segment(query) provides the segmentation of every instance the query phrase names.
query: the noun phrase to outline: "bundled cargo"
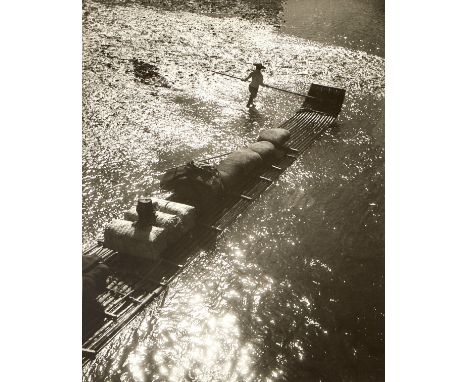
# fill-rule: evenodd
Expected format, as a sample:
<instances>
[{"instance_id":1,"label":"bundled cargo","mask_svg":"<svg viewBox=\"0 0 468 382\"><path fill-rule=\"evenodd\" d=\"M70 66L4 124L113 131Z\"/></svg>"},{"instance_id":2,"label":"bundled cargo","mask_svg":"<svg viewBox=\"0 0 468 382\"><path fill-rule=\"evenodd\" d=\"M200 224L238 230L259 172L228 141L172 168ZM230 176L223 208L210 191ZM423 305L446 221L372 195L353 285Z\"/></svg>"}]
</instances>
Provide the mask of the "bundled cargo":
<instances>
[{"instance_id":1,"label":"bundled cargo","mask_svg":"<svg viewBox=\"0 0 468 382\"><path fill-rule=\"evenodd\" d=\"M279 160L284 156L284 152L280 149L276 148L274 144L268 141L259 141L249 145L248 148L253 151L259 154L264 162L270 164L275 162Z\"/></svg>"},{"instance_id":2,"label":"bundled cargo","mask_svg":"<svg viewBox=\"0 0 468 382\"><path fill-rule=\"evenodd\" d=\"M217 168L220 174L222 180L225 187L232 188L239 184L245 176L262 166L263 163L262 158L258 153L247 148L243 148L230 154L223 160L219 164Z\"/></svg>"},{"instance_id":3,"label":"bundled cargo","mask_svg":"<svg viewBox=\"0 0 468 382\"><path fill-rule=\"evenodd\" d=\"M181 218L175 215L153 210L153 220L151 221L151 225L166 229L168 232L168 240L171 242L176 241L187 229L182 222ZM139 219L136 206L133 206L132 208L124 212L124 219L133 222L137 222Z\"/></svg>"},{"instance_id":4,"label":"bundled cargo","mask_svg":"<svg viewBox=\"0 0 468 382\"><path fill-rule=\"evenodd\" d=\"M174 202L168 201L164 199L156 198L152 197L151 200L155 211L175 215L181 219L182 225L182 231L186 232L194 227L196 219L196 210L193 206L185 204Z\"/></svg>"},{"instance_id":5,"label":"bundled cargo","mask_svg":"<svg viewBox=\"0 0 468 382\"><path fill-rule=\"evenodd\" d=\"M106 228L104 234L104 246L124 254L141 257L154 260L158 258L167 247L170 241L168 237L171 237L166 230L162 228L130 221L114 219Z\"/></svg>"},{"instance_id":6,"label":"bundled cargo","mask_svg":"<svg viewBox=\"0 0 468 382\"><path fill-rule=\"evenodd\" d=\"M267 141L273 143L276 147L280 147L284 145L289 139L291 134L288 130L280 128L274 128L272 129L264 130L260 131L257 141Z\"/></svg>"},{"instance_id":7,"label":"bundled cargo","mask_svg":"<svg viewBox=\"0 0 468 382\"><path fill-rule=\"evenodd\" d=\"M213 198L223 193L223 185L218 170L212 166L204 164L196 164L192 161L184 165L169 170L162 176L160 184L162 189L173 191L175 198L179 201L188 202L198 206L202 206L211 202Z\"/></svg>"}]
</instances>

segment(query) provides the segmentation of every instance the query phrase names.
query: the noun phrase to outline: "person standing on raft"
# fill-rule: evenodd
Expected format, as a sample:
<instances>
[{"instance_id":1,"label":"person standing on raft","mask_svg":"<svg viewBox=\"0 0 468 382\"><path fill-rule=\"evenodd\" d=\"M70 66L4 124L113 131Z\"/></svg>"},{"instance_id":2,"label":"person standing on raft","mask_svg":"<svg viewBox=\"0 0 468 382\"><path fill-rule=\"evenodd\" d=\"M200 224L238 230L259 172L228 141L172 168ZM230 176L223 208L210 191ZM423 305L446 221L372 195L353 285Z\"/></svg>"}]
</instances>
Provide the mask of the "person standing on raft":
<instances>
[{"instance_id":1,"label":"person standing on raft","mask_svg":"<svg viewBox=\"0 0 468 382\"><path fill-rule=\"evenodd\" d=\"M246 81L251 78L251 82L249 86L250 97L246 106L249 107L253 105L253 101L256 97L258 92L259 85L263 85L263 76L261 72L262 69L267 69L261 64L255 64L253 65L257 68L255 70L250 73L248 77L243 80Z\"/></svg>"}]
</instances>

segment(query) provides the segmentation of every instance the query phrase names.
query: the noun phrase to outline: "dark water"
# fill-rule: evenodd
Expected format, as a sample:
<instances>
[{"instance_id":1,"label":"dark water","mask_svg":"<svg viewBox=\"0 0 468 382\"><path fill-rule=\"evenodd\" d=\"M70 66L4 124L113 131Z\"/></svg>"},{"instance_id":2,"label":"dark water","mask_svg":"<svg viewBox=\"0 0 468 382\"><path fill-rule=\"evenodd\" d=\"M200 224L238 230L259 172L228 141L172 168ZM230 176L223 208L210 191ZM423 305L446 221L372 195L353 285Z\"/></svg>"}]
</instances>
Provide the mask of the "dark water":
<instances>
[{"instance_id":1,"label":"dark water","mask_svg":"<svg viewBox=\"0 0 468 382\"><path fill-rule=\"evenodd\" d=\"M385 51L384 39L385 19L385 0L288 0L284 6L283 21L284 25L280 29L284 32L327 44L335 44L353 49L357 49L384 57Z\"/></svg>"},{"instance_id":2,"label":"dark water","mask_svg":"<svg viewBox=\"0 0 468 382\"><path fill-rule=\"evenodd\" d=\"M260 128L277 125L293 114L302 100L267 90L261 90L256 111L248 112L243 109L248 93L245 84L211 74L206 69L217 69L241 76L251 69L247 62L267 62L266 83L305 93L311 81L346 88L347 98L337 126L319 141L220 238L214 250L200 254L171 287L163 307L154 303L106 347L93 363L84 369L84 381L383 381L384 375L384 59L378 56L383 53L383 7L380 2L354 1L334 1L287 1L280 16L286 20L279 29L277 20L242 18L235 14L216 17L137 4L112 5L91 2L84 5L83 113L83 244L88 246L112 217L117 217L139 196L156 192L158 175L166 168L189 159L219 154L254 140ZM136 80L132 58L153 64L160 73L148 85Z\"/></svg>"}]
</instances>

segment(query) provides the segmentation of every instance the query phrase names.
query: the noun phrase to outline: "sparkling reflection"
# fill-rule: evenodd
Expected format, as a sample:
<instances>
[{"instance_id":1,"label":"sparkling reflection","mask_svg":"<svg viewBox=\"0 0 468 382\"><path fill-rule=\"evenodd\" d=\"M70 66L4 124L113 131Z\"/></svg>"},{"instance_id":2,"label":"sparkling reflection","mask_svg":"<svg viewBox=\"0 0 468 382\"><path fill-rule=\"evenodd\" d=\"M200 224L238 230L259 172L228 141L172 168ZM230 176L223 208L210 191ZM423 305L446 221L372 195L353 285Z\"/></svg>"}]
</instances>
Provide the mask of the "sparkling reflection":
<instances>
[{"instance_id":1,"label":"sparkling reflection","mask_svg":"<svg viewBox=\"0 0 468 382\"><path fill-rule=\"evenodd\" d=\"M155 8L136 5L110 6L89 1L84 4L83 102L83 245L93 242L106 222L119 215L136 197L156 191L160 172L189 159L221 154L255 139L260 128L277 125L295 112L301 102L295 97L262 90L256 111L246 112L246 84L211 74L205 69L217 69L241 76L249 67L246 62L261 61L269 65L265 76L271 85L305 92L311 81L347 88L347 98L337 126L322 138L220 238L214 249L202 253L170 288L164 306L156 300L104 349L84 370L84 381L205 381L358 380L362 372L378 374L383 358L383 188L384 160L383 137L384 64L383 58L339 47L325 46L279 33L272 25L235 18L216 18L181 12L159 12ZM134 57L157 66L159 75L150 86L136 81L131 61Z\"/></svg>"}]
</instances>

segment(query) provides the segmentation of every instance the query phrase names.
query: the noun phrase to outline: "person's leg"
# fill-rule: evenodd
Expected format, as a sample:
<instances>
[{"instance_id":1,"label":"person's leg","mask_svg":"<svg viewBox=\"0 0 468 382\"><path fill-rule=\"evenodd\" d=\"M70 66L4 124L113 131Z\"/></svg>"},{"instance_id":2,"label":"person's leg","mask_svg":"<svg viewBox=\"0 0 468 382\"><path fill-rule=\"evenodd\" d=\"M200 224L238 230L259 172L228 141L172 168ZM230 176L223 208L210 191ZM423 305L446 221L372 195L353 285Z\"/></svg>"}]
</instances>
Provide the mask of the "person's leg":
<instances>
[{"instance_id":1,"label":"person's leg","mask_svg":"<svg viewBox=\"0 0 468 382\"><path fill-rule=\"evenodd\" d=\"M256 88L249 86L250 96L249 100L247 104L247 107L251 107L249 106L253 104L253 101L256 97L258 92L258 88Z\"/></svg>"},{"instance_id":2,"label":"person's leg","mask_svg":"<svg viewBox=\"0 0 468 382\"><path fill-rule=\"evenodd\" d=\"M246 107L250 107L250 105L251 105L253 101L252 90L253 89L250 85L249 88L250 96L247 104Z\"/></svg>"},{"instance_id":3,"label":"person's leg","mask_svg":"<svg viewBox=\"0 0 468 382\"><path fill-rule=\"evenodd\" d=\"M250 107L252 105L253 101L254 98L252 94L251 94L248 101L247 106L248 107Z\"/></svg>"}]
</instances>

